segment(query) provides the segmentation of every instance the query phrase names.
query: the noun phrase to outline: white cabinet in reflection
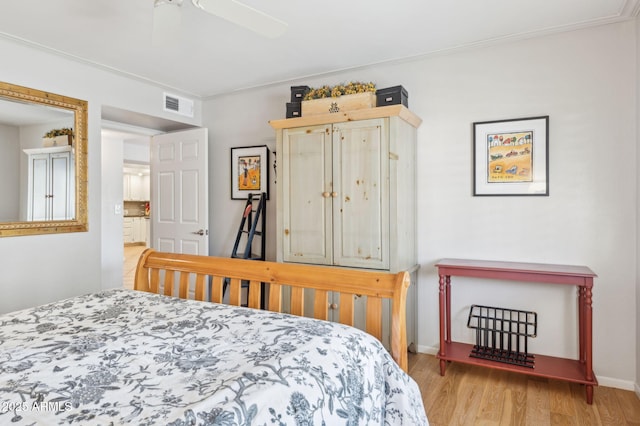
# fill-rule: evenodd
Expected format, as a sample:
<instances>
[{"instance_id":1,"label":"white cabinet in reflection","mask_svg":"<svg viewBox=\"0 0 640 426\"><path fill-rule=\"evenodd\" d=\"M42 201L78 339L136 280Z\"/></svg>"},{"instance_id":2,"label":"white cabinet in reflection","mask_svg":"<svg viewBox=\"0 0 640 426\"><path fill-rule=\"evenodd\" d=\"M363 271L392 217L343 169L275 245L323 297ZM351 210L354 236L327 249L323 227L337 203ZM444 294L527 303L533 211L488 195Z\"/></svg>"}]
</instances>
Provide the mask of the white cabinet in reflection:
<instances>
[{"instance_id":1,"label":"white cabinet in reflection","mask_svg":"<svg viewBox=\"0 0 640 426\"><path fill-rule=\"evenodd\" d=\"M47 148L25 149L24 152L28 155L27 202L27 221L72 220L75 215L75 202L74 159L72 146L63 146Z\"/></svg>"}]
</instances>

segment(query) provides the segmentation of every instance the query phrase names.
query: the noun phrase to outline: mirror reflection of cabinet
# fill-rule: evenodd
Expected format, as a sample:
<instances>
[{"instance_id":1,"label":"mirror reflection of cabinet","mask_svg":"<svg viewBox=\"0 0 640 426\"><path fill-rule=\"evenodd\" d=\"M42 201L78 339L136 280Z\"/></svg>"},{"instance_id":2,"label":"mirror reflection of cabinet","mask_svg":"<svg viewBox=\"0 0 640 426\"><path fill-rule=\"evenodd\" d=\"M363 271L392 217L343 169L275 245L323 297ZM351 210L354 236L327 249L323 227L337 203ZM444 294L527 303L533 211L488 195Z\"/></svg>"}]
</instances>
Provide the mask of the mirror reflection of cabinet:
<instances>
[{"instance_id":1,"label":"mirror reflection of cabinet","mask_svg":"<svg viewBox=\"0 0 640 426\"><path fill-rule=\"evenodd\" d=\"M87 156L87 146L88 102L78 99L0 81L0 147L3 153L0 170L3 176L3 207L0 211L0 237L11 237L42 234L54 234L74 232L84 232L88 231ZM43 135L51 130L72 127L72 138L73 150L70 156L68 183L71 207L63 207L64 213L59 213L56 197L47 197L44 203L44 214L37 207L31 214L31 218L27 218L29 208L33 209L35 205L24 200L28 193L26 172L28 172L27 157L23 153L25 149L40 149ZM42 190L44 195L52 195L52 188L45 185ZM18 189L7 188L8 182L19 185ZM58 180L52 183L58 187ZM56 167L61 162L55 162Z\"/></svg>"},{"instance_id":2,"label":"mirror reflection of cabinet","mask_svg":"<svg viewBox=\"0 0 640 426\"><path fill-rule=\"evenodd\" d=\"M75 215L74 158L71 146L48 148L26 149L24 151L28 156L27 221L72 220Z\"/></svg>"}]
</instances>

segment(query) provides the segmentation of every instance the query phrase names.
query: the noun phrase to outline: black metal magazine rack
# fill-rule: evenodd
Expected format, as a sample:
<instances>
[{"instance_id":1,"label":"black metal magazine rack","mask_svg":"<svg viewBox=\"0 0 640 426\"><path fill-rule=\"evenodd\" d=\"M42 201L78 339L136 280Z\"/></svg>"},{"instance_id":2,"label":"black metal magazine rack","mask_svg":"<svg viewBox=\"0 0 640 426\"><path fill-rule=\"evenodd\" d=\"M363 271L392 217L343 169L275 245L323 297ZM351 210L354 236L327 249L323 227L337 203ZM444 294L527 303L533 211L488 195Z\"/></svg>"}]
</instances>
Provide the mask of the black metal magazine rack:
<instances>
[{"instance_id":1,"label":"black metal magazine rack","mask_svg":"<svg viewBox=\"0 0 640 426\"><path fill-rule=\"evenodd\" d=\"M528 339L536 337L537 329L537 313L533 312L477 305L472 305L470 309L467 326L476 330L476 340L469 356L484 359L516 365L533 368L535 363L534 355L528 352Z\"/></svg>"}]
</instances>

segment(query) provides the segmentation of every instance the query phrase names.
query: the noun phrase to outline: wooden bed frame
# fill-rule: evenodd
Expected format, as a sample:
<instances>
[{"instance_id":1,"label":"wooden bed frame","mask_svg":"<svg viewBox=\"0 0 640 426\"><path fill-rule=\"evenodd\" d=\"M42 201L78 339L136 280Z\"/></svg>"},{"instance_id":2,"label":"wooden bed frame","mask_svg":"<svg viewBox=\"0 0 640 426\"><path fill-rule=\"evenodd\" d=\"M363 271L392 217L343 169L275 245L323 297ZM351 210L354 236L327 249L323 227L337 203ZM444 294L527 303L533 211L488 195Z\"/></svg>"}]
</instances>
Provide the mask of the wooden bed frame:
<instances>
[{"instance_id":1,"label":"wooden bed frame","mask_svg":"<svg viewBox=\"0 0 640 426\"><path fill-rule=\"evenodd\" d=\"M249 281L248 304L250 308L260 308L262 297L262 282L269 286L265 309L282 313L284 287L290 287L290 314L304 316L304 289L315 289L313 317L326 320L329 312L328 292L340 292L339 323L354 325L354 296L367 296L366 307L366 331L378 339L382 339L382 299L391 299L392 306L390 334L390 354L404 371L408 372L406 325L406 297L411 278L408 272L393 273L356 270L343 268L249 260L158 252L148 248L142 253L137 266L134 289L184 298L189 298L190 284L195 279L194 300L205 301L209 281L211 277L211 302L222 303L224 282L228 278L229 304L240 306L242 281Z\"/></svg>"}]
</instances>

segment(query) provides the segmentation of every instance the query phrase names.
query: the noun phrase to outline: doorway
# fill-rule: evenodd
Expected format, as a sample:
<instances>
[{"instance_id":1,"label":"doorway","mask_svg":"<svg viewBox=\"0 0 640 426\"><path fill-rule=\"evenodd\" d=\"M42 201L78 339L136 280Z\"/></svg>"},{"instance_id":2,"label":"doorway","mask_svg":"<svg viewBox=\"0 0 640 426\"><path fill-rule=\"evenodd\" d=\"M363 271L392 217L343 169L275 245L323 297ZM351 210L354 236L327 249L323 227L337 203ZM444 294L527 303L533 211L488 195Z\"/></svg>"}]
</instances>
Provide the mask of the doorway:
<instances>
[{"instance_id":1,"label":"doorway","mask_svg":"<svg viewBox=\"0 0 640 426\"><path fill-rule=\"evenodd\" d=\"M134 287L135 272L137 264L139 258L142 253L146 248L145 246L137 245L131 245L129 246L125 245L123 249L124 249L123 263L123 287L126 289L133 289Z\"/></svg>"},{"instance_id":2,"label":"doorway","mask_svg":"<svg viewBox=\"0 0 640 426\"><path fill-rule=\"evenodd\" d=\"M107 266L103 268L102 283L102 289L129 287L133 288L133 273L139 254L135 249L127 250L126 255L124 248L123 228L124 202L124 166L126 157L131 157L130 153L124 154L124 140L128 141L145 139L150 142L151 136L196 127L191 125L161 118L144 115L103 105L102 110L101 172L102 210L100 229L101 229L101 248L102 264ZM145 146L134 148L140 152L146 152L147 164L149 160L149 142ZM134 160L127 159L127 163L142 164L146 161L136 156Z\"/></svg>"},{"instance_id":3,"label":"doorway","mask_svg":"<svg viewBox=\"0 0 640 426\"><path fill-rule=\"evenodd\" d=\"M109 276L112 283L109 287L122 287L132 289L133 285L135 269L140 254L147 248L150 237L150 227L147 210L150 214L149 152L151 135L163 133L159 130L142 128L103 120L102 124L103 182L103 210L109 213L103 216L103 258L108 258L115 269Z\"/></svg>"}]
</instances>

